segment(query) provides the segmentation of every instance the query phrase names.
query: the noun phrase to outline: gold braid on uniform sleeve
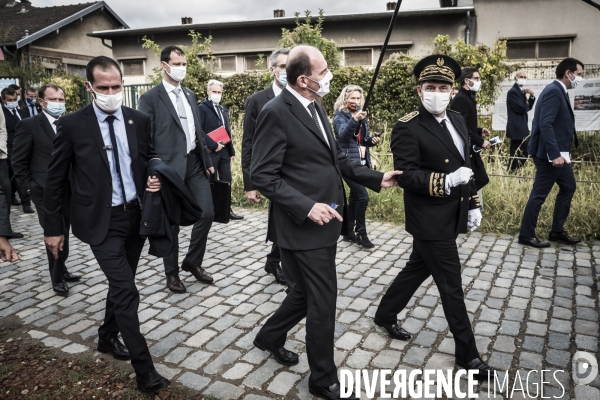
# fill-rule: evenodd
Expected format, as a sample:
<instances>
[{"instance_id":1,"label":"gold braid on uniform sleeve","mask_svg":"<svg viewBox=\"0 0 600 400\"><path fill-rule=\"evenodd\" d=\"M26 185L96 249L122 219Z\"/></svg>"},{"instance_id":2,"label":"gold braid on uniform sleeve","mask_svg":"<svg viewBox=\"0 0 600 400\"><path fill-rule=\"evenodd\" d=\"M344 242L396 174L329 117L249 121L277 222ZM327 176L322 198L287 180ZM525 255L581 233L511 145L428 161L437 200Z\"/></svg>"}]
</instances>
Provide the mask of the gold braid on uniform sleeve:
<instances>
[{"instance_id":1,"label":"gold braid on uniform sleeve","mask_svg":"<svg viewBox=\"0 0 600 400\"><path fill-rule=\"evenodd\" d=\"M445 184L446 174L437 172L432 172L430 176L429 185L429 190L430 196L435 197L445 197Z\"/></svg>"}]
</instances>

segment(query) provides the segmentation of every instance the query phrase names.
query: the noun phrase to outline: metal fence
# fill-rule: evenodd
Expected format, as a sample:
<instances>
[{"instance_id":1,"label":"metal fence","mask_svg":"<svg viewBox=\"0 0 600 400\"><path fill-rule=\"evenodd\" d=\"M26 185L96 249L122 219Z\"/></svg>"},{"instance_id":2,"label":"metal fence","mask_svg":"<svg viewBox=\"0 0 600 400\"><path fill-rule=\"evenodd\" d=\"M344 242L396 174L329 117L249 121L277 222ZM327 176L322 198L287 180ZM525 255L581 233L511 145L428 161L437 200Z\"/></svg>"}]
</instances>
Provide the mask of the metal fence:
<instances>
[{"instance_id":1,"label":"metal fence","mask_svg":"<svg viewBox=\"0 0 600 400\"><path fill-rule=\"evenodd\" d=\"M512 64L512 70L521 70L525 71L528 80L556 79L555 71L560 60L554 61L524 61L526 62ZM583 78L600 78L600 64L584 64L584 71ZM512 77L512 72L509 78L510 80Z\"/></svg>"},{"instance_id":2,"label":"metal fence","mask_svg":"<svg viewBox=\"0 0 600 400\"><path fill-rule=\"evenodd\" d=\"M139 84L137 85L125 85L123 88L123 105L132 108L136 110L138 105L140 96L154 86L151 84ZM90 93L84 88L82 88L80 94L85 106L89 105L92 101L92 97Z\"/></svg>"}]
</instances>

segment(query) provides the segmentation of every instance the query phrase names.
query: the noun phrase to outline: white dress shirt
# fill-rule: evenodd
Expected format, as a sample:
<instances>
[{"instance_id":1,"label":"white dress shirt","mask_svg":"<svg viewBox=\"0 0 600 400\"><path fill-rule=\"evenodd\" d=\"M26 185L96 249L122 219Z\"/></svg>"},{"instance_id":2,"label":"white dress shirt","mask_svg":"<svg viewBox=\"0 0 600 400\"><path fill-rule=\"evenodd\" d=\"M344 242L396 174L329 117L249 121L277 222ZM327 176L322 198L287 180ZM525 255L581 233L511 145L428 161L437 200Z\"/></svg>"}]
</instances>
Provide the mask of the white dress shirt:
<instances>
[{"instance_id":1,"label":"white dress shirt","mask_svg":"<svg viewBox=\"0 0 600 400\"><path fill-rule=\"evenodd\" d=\"M45 116L48 120L50 124L53 129L55 134L57 133L57 126L53 123L59 119L52 116L48 113L44 111L42 111Z\"/></svg>"},{"instance_id":2,"label":"white dress shirt","mask_svg":"<svg viewBox=\"0 0 600 400\"><path fill-rule=\"evenodd\" d=\"M441 126L441 121L444 120L446 121L446 125L452 137L452 139L463 160L465 159L464 148L464 141L462 137L458 132L449 119L446 114L443 118L441 118L434 116L437 121Z\"/></svg>"},{"instance_id":3,"label":"white dress shirt","mask_svg":"<svg viewBox=\"0 0 600 400\"><path fill-rule=\"evenodd\" d=\"M564 92L568 94L568 92L565 84L561 81L557 79L555 79L563 88L566 91Z\"/></svg>"},{"instance_id":4,"label":"white dress shirt","mask_svg":"<svg viewBox=\"0 0 600 400\"><path fill-rule=\"evenodd\" d=\"M176 87L167 82L163 78L162 82L168 95L172 102L174 108L177 113L177 98L174 92L175 89L180 88L181 90L180 95L182 98L183 103L186 114L188 129L191 141L191 148L188 152L196 148L196 131L192 108L191 107L187 98L187 96L180 85Z\"/></svg>"},{"instance_id":5,"label":"white dress shirt","mask_svg":"<svg viewBox=\"0 0 600 400\"><path fill-rule=\"evenodd\" d=\"M283 90L283 89L278 86L274 81L272 85L272 86L275 96L276 96L280 95Z\"/></svg>"},{"instance_id":6,"label":"white dress shirt","mask_svg":"<svg viewBox=\"0 0 600 400\"><path fill-rule=\"evenodd\" d=\"M304 107L312 120L313 118L312 113L308 107L312 102L315 102L304 97L297 92L288 85L286 89L296 97ZM328 140L325 128L317 112L317 117L321 131L326 142L330 147L330 145L329 140Z\"/></svg>"}]
</instances>

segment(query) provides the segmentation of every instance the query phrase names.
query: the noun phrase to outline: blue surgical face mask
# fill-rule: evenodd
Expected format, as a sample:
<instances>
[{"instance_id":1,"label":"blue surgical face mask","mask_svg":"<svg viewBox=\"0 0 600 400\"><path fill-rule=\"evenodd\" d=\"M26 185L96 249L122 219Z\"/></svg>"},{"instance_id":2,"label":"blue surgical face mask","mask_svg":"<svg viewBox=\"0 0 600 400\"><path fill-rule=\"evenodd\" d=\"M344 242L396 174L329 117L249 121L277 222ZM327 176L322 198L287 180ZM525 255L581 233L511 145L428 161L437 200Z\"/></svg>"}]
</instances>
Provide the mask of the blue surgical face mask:
<instances>
[{"instance_id":1,"label":"blue surgical face mask","mask_svg":"<svg viewBox=\"0 0 600 400\"><path fill-rule=\"evenodd\" d=\"M287 75L286 71L283 71L279 72L279 75L277 79L280 84L284 87L288 86L287 85Z\"/></svg>"},{"instance_id":2,"label":"blue surgical face mask","mask_svg":"<svg viewBox=\"0 0 600 400\"><path fill-rule=\"evenodd\" d=\"M60 117L66 110L66 108L65 103L55 102L47 102L47 104L46 111L51 115L56 118Z\"/></svg>"},{"instance_id":3,"label":"blue surgical face mask","mask_svg":"<svg viewBox=\"0 0 600 400\"><path fill-rule=\"evenodd\" d=\"M29 105L35 104L36 100L35 102L35 98L27 98L26 100Z\"/></svg>"},{"instance_id":4,"label":"blue surgical face mask","mask_svg":"<svg viewBox=\"0 0 600 400\"><path fill-rule=\"evenodd\" d=\"M11 110L14 110L18 108L18 101L13 101L15 102L6 102L6 107Z\"/></svg>"}]
</instances>

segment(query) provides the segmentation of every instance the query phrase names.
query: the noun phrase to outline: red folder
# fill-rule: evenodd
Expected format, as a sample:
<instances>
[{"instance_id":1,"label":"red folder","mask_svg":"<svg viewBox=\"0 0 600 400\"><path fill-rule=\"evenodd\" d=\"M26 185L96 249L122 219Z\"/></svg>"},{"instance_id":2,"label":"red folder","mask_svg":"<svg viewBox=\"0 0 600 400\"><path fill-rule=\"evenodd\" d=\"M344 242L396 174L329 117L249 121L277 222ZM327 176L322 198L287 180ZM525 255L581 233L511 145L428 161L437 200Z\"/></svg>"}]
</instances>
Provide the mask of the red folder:
<instances>
[{"instance_id":1,"label":"red folder","mask_svg":"<svg viewBox=\"0 0 600 400\"><path fill-rule=\"evenodd\" d=\"M222 126L207 134L212 140L216 142L220 142L224 145L230 142L231 140L224 126Z\"/></svg>"}]
</instances>

